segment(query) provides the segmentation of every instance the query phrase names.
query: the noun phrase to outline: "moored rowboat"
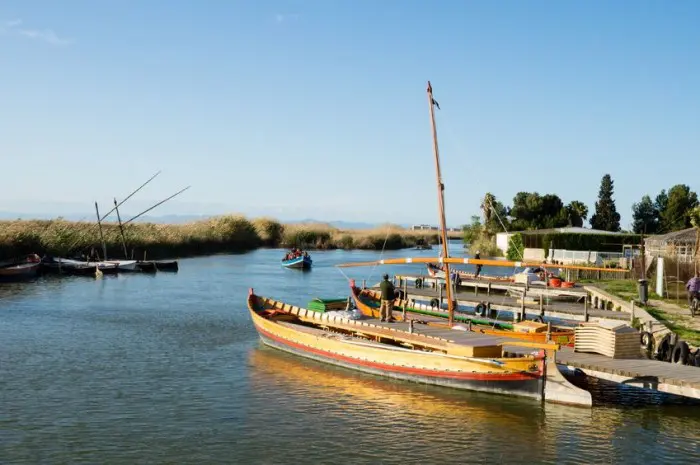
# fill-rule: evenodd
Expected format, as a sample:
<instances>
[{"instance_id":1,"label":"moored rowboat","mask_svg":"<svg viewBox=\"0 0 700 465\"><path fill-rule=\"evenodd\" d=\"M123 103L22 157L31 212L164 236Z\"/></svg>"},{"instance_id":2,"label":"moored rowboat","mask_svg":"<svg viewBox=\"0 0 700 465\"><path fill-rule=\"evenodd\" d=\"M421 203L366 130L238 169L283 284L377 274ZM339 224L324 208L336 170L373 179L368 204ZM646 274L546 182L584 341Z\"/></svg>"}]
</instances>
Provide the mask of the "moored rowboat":
<instances>
[{"instance_id":1,"label":"moored rowboat","mask_svg":"<svg viewBox=\"0 0 700 465\"><path fill-rule=\"evenodd\" d=\"M501 282L505 283L514 282L514 278L511 276L499 276L485 275L480 273L477 278L474 273L470 273L463 270L456 270L454 269L450 272L456 272L461 279L477 279L496 282ZM428 275L434 278L444 278L445 276L444 267L430 263L426 264Z\"/></svg>"},{"instance_id":2,"label":"moored rowboat","mask_svg":"<svg viewBox=\"0 0 700 465\"><path fill-rule=\"evenodd\" d=\"M517 332L513 323L494 320L465 314L461 312L456 312L453 317L456 322L469 324L469 329L474 332L495 336L512 338L535 343L544 343L549 342L545 324L539 325L534 323L530 326L539 326L540 332ZM381 293L375 290L358 288L352 279L350 283L351 294L356 306L361 313L370 317L379 317L379 312L381 297ZM397 299L394 303L394 318L405 309L406 313L418 315L430 316L447 319L449 313L439 308L422 308L405 299ZM549 336L552 342L563 345L573 345L575 330L553 327ZM526 322L521 326L527 326Z\"/></svg>"},{"instance_id":3,"label":"moored rowboat","mask_svg":"<svg viewBox=\"0 0 700 465\"><path fill-rule=\"evenodd\" d=\"M543 400L545 369L544 351L540 350L538 354L506 358L501 345L490 343L491 339L475 342L471 345L456 344L448 340L385 327L371 321L357 321L312 311L257 295L250 289L247 302L252 321L263 343L271 347L303 357L355 370L397 379L461 389L513 395Z\"/></svg>"},{"instance_id":4,"label":"moored rowboat","mask_svg":"<svg viewBox=\"0 0 700 465\"><path fill-rule=\"evenodd\" d=\"M41 262L40 258L34 254L28 256L23 260L11 260L0 264L0 281L21 281L31 279L37 276Z\"/></svg>"}]
</instances>

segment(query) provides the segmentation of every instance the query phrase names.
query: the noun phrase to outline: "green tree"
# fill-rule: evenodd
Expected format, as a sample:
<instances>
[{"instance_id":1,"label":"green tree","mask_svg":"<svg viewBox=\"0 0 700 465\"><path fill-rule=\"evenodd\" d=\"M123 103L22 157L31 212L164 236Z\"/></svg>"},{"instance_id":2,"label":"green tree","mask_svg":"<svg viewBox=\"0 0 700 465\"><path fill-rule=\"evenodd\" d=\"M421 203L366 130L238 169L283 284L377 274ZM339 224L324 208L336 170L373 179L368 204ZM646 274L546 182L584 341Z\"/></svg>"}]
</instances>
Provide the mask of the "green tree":
<instances>
[{"instance_id":1,"label":"green tree","mask_svg":"<svg viewBox=\"0 0 700 465\"><path fill-rule=\"evenodd\" d=\"M509 244L506 253L506 258L513 261L522 260L524 252L524 243L522 235L519 233L514 233L510 238Z\"/></svg>"},{"instance_id":2,"label":"green tree","mask_svg":"<svg viewBox=\"0 0 700 465\"><path fill-rule=\"evenodd\" d=\"M579 201L572 201L565 207L566 209L568 221L569 226L578 227L583 227L584 222L588 216L588 207L583 203Z\"/></svg>"},{"instance_id":3,"label":"green tree","mask_svg":"<svg viewBox=\"0 0 700 465\"><path fill-rule=\"evenodd\" d=\"M463 238L465 245L471 244L477 241L481 237L483 228L478 215L473 215L471 218L471 224L462 226L463 232Z\"/></svg>"},{"instance_id":4,"label":"green tree","mask_svg":"<svg viewBox=\"0 0 700 465\"><path fill-rule=\"evenodd\" d=\"M504 227L508 230L508 209L490 193L486 193L482 201L480 207L482 211L483 221L483 232L490 237L499 232L504 232Z\"/></svg>"},{"instance_id":5,"label":"green tree","mask_svg":"<svg viewBox=\"0 0 700 465\"><path fill-rule=\"evenodd\" d=\"M690 213L698 204L698 194L690 190L689 186L682 184L678 184L669 189L668 193L666 206L664 210L660 212L661 228L663 232L670 232L685 229L691 227L690 217Z\"/></svg>"},{"instance_id":6,"label":"green tree","mask_svg":"<svg viewBox=\"0 0 700 465\"><path fill-rule=\"evenodd\" d=\"M620 215L616 210L615 202L613 198L614 190L614 182L609 174L605 174L602 178L598 198L598 200L595 205L595 212L591 218L590 222L593 229L609 231L620 231Z\"/></svg>"},{"instance_id":7,"label":"green tree","mask_svg":"<svg viewBox=\"0 0 700 465\"><path fill-rule=\"evenodd\" d=\"M560 198L556 195L552 194L547 194L543 196L536 192L518 192L513 200L513 205L510 210L511 224L512 228L523 230L562 227L568 225L568 212Z\"/></svg>"},{"instance_id":8,"label":"green tree","mask_svg":"<svg viewBox=\"0 0 700 465\"><path fill-rule=\"evenodd\" d=\"M633 214L633 221L632 228L634 233L641 234L654 234L658 231L659 225L659 213L651 199L648 195L642 197L641 202L633 204L632 208Z\"/></svg>"}]
</instances>

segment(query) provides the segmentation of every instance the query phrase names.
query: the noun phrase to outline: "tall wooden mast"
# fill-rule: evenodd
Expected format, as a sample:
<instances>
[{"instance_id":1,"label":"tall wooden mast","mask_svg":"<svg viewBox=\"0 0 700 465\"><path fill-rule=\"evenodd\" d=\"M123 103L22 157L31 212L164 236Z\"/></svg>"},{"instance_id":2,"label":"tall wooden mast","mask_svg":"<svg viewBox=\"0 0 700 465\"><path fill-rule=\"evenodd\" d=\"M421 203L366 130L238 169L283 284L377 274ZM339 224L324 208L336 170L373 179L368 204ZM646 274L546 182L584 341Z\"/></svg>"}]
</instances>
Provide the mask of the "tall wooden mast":
<instances>
[{"instance_id":1,"label":"tall wooden mast","mask_svg":"<svg viewBox=\"0 0 700 465\"><path fill-rule=\"evenodd\" d=\"M433 97L432 88L430 81L428 81L427 90L429 104L430 114L436 170L440 226L440 231L442 239L442 256L449 259L444 202L444 185L442 181L439 158L439 153L434 108L436 103ZM449 316L448 323L451 327L453 323L454 309L451 284L450 269L448 264L444 262L444 267L446 286L446 295L448 302L448 314Z\"/></svg>"}]
</instances>

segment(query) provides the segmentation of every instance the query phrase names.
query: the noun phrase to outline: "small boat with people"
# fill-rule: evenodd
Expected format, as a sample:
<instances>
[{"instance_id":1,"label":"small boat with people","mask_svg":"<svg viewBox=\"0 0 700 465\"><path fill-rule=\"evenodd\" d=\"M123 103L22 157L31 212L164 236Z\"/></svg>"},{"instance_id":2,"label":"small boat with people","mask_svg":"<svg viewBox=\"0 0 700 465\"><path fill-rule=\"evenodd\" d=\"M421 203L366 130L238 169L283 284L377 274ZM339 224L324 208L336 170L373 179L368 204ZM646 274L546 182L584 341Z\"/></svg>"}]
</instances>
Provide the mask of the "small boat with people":
<instances>
[{"instance_id":1,"label":"small boat with people","mask_svg":"<svg viewBox=\"0 0 700 465\"><path fill-rule=\"evenodd\" d=\"M312 265L312 260L307 251L303 251L297 248L293 248L290 252L288 252L282 260L282 264L284 267L296 269L310 269Z\"/></svg>"},{"instance_id":2,"label":"small boat with people","mask_svg":"<svg viewBox=\"0 0 700 465\"><path fill-rule=\"evenodd\" d=\"M36 254L31 254L21 258L8 260L0 262L0 281L7 282L21 281L30 280L34 278L38 275L41 263L40 257Z\"/></svg>"}]
</instances>

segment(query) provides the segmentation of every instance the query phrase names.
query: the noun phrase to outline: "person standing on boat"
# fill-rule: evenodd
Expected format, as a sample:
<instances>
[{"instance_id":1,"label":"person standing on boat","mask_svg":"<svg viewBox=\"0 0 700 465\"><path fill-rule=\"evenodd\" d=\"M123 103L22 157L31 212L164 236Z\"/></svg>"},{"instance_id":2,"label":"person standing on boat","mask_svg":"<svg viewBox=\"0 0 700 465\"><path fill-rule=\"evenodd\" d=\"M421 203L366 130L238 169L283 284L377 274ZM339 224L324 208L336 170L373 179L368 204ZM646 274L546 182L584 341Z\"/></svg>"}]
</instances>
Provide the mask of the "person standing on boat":
<instances>
[{"instance_id":1,"label":"person standing on boat","mask_svg":"<svg viewBox=\"0 0 700 465\"><path fill-rule=\"evenodd\" d=\"M482 268L482 265L478 264L476 266L476 271L474 275L475 280L477 278L478 278ZM473 258L479 260L480 258L480 251L477 250Z\"/></svg>"},{"instance_id":2,"label":"person standing on boat","mask_svg":"<svg viewBox=\"0 0 700 465\"><path fill-rule=\"evenodd\" d=\"M383 280L380 285L381 294L380 317L380 321L385 322L383 321L389 322L393 321L392 313L395 296L395 287L391 281L390 283L388 274L383 274Z\"/></svg>"}]
</instances>

